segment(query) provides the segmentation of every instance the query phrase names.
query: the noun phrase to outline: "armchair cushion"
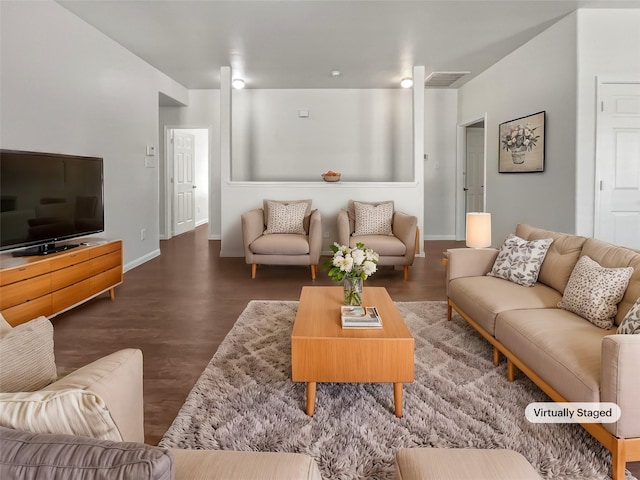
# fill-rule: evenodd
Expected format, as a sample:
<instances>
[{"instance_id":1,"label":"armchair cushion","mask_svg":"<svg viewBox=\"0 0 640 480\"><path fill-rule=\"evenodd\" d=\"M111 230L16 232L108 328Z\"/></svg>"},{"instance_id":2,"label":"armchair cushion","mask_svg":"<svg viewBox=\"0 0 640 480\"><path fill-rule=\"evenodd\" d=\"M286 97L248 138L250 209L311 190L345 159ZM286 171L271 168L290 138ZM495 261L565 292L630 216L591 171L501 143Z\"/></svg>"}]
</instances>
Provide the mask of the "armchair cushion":
<instances>
[{"instance_id":1,"label":"armchair cushion","mask_svg":"<svg viewBox=\"0 0 640 480\"><path fill-rule=\"evenodd\" d=\"M25 392L38 390L56 380L57 374L54 353L53 326L46 317L42 316L12 328L4 325L0 334L0 392Z\"/></svg>"},{"instance_id":2,"label":"armchair cushion","mask_svg":"<svg viewBox=\"0 0 640 480\"><path fill-rule=\"evenodd\" d=\"M309 241L305 235L291 234L274 234L261 236L251 243L250 248L251 252L255 254L268 255L304 255L309 254L310 250Z\"/></svg>"},{"instance_id":3,"label":"armchair cushion","mask_svg":"<svg viewBox=\"0 0 640 480\"><path fill-rule=\"evenodd\" d=\"M370 248L381 256L404 256L406 252L406 247L404 243L395 236L379 235L367 235L357 236L353 235L349 241L350 247L355 248L358 242L363 243L368 248Z\"/></svg>"},{"instance_id":4,"label":"armchair cushion","mask_svg":"<svg viewBox=\"0 0 640 480\"><path fill-rule=\"evenodd\" d=\"M268 207L267 228L264 234L298 234L305 235L304 223L307 207L306 203L297 203L287 204L278 202L268 201L267 203Z\"/></svg>"},{"instance_id":5,"label":"armchair cushion","mask_svg":"<svg viewBox=\"0 0 640 480\"><path fill-rule=\"evenodd\" d=\"M354 227L353 229L354 235L392 235L392 222L394 210L394 205L391 201L375 203L353 201L353 211Z\"/></svg>"},{"instance_id":6,"label":"armchair cushion","mask_svg":"<svg viewBox=\"0 0 640 480\"><path fill-rule=\"evenodd\" d=\"M86 479L105 480L114 479L171 480L174 474L173 457L170 451L162 448L136 443L115 442L68 435L50 434L37 434L0 427L0 478L27 478Z\"/></svg>"},{"instance_id":7,"label":"armchair cushion","mask_svg":"<svg viewBox=\"0 0 640 480\"><path fill-rule=\"evenodd\" d=\"M37 433L53 433L84 436L93 438L119 441L123 440L103 400L96 394L88 391L77 389L64 389L66 390L11 393L0 393L0 426Z\"/></svg>"}]
</instances>

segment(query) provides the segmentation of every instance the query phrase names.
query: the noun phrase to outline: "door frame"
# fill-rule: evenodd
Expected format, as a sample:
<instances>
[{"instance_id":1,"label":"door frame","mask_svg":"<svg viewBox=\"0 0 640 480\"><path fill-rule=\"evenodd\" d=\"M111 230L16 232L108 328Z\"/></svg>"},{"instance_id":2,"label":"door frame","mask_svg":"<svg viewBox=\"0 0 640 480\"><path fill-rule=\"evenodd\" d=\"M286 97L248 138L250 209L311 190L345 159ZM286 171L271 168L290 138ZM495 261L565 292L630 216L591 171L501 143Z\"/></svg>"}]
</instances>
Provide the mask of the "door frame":
<instances>
[{"instance_id":1,"label":"door frame","mask_svg":"<svg viewBox=\"0 0 640 480\"><path fill-rule=\"evenodd\" d=\"M483 192L483 201L486 212L487 202L487 135L488 129L487 112L463 123L458 124L457 129L457 148L456 171L455 210L455 237L457 241L465 240L466 235L465 226L466 217L465 213L466 209L464 190L464 172L466 160L466 130L468 126L480 122L484 122L484 139Z\"/></svg>"},{"instance_id":2,"label":"door frame","mask_svg":"<svg viewBox=\"0 0 640 480\"><path fill-rule=\"evenodd\" d=\"M174 235L173 227L174 209L174 183L171 181L174 175L173 154L173 146L170 135L173 130L189 130L193 129L202 130L207 130L208 142L208 150L207 154L208 160L208 190L209 222L211 218L211 204L210 200L212 192L211 156L212 134L212 126L204 124L189 124L187 125L164 125L164 143L165 147L164 152L164 185L160 186L160 190L164 193L164 217L165 232L160 234L160 239L165 240L171 239Z\"/></svg>"},{"instance_id":3,"label":"door frame","mask_svg":"<svg viewBox=\"0 0 640 480\"><path fill-rule=\"evenodd\" d=\"M596 101L595 105L596 113L596 125L594 147L594 193L593 230L592 234L594 238L600 238L600 204L601 198L600 181L602 177L602 161L600 152L601 142L600 135L602 132L602 118L600 106L603 99L602 89L605 84L640 84L640 77L633 75L596 75Z\"/></svg>"}]
</instances>

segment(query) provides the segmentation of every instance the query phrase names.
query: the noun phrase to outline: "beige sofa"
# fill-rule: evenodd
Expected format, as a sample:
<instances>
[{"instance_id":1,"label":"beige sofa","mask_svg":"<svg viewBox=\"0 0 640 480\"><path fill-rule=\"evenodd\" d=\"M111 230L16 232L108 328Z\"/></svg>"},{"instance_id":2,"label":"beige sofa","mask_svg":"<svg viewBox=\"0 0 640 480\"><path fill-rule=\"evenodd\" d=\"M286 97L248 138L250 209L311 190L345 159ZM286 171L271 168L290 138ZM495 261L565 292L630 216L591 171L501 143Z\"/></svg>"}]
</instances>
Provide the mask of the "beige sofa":
<instances>
[{"instance_id":1,"label":"beige sofa","mask_svg":"<svg viewBox=\"0 0 640 480\"><path fill-rule=\"evenodd\" d=\"M125 349L102 358L77 370L36 392L0 394L0 478L134 478L174 479L195 480L308 479L321 480L319 470L313 458L303 454L267 452L250 452L165 449L144 445L143 396L142 380L143 370L142 351L135 349ZM28 396L50 395L56 392L69 392L69 396L59 398L45 406L37 401L26 410L13 410L12 394L17 401ZM70 429L91 429L82 436L72 436ZM30 428L25 428L24 415L32 417L25 420ZM70 415L60 415L61 408ZM93 422L106 425L86 425ZM62 406L71 397L75 398ZM72 409L79 409L79 415Z\"/></svg>"},{"instance_id":2,"label":"beige sofa","mask_svg":"<svg viewBox=\"0 0 640 480\"><path fill-rule=\"evenodd\" d=\"M488 275L499 252L495 249L452 249L447 251L447 294L450 320L452 308L494 346L494 364L498 365L501 355L506 356L509 380L513 380L516 367L524 373L555 402L613 402L620 406L622 415L616 423L583 423L583 427L612 453L612 479L622 480L625 476L625 462L640 460L640 381L637 373L640 362L640 335L616 335L616 327L640 296L640 253L593 239L544 230L520 223L514 233L525 240L554 239L542 263L536 285L528 287ZM578 315L556 307L562 297L573 269L579 258L585 254L605 268L633 267L634 271L616 315L616 325L607 330L598 327Z\"/></svg>"}]
</instances>

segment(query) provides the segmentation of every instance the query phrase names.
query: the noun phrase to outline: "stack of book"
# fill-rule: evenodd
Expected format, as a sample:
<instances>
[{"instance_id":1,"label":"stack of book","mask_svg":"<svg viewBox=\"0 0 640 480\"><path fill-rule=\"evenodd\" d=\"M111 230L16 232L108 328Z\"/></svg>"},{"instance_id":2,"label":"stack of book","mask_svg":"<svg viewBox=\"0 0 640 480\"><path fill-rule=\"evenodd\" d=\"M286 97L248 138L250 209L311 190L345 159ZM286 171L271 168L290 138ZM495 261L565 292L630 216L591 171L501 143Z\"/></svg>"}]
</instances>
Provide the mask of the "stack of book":
<instances>
[{"instance_id":1,"label":"stack of book","mask_svg":"<svg viewBox=\"0 0 640 480\"><path fill-rule=\"evenodd\" d=\"M341 314L342 328L382 328L382 323L381 318L375 306L365 308L360 306L341 306Z\"/></svg>"}]
</instances>

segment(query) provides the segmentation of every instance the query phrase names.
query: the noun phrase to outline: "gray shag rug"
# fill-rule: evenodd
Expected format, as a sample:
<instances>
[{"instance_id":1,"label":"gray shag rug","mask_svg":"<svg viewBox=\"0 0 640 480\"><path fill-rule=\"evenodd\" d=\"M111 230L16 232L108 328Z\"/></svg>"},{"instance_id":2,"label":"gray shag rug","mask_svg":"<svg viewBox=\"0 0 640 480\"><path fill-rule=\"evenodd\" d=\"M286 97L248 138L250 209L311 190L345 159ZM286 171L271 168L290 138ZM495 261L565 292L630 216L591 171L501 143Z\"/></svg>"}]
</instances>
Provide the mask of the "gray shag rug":
<instances>
[{"instance_id":1,"label":"gray shag rug","mask_svg":"<svg viewBox=\"0 0 640 480\"><path fill-rule=\"evenodd\" d=\"M290 382L290 336L298 303L293 301L252 301L247 306L195 385L173 423L160 442L160 446L194 449L295 452L308 454L316 459L324 479L392 479L394 472L394 453L402 447L507 448L522 453L544 478L585 480L610 478L610 454L579 426L571 424L532 424L525 419L524 412L529 402L550 401L535 385L520 373L514 383L507 382L505 360L494 369L491 346L458 316L448 323L445 302L396 302L397 306L415 339L415 382L404 386L404 418L395 418L392 384L318 384L314 418L305 414L305 384Z\"/></svg>"}]
</instances>

